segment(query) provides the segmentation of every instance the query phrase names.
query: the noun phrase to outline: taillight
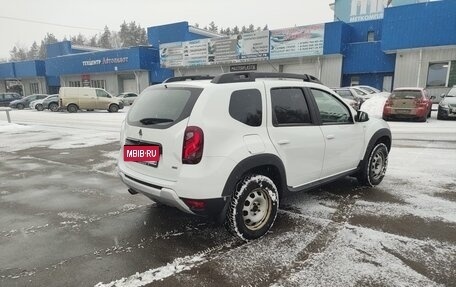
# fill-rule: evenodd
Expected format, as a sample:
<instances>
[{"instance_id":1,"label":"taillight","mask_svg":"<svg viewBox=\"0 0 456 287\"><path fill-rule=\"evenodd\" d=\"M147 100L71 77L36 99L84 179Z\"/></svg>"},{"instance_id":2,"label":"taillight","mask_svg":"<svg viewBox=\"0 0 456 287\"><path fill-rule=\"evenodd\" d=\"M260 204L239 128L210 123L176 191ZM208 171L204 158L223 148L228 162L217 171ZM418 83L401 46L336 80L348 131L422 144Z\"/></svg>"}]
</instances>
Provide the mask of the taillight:
<instances>
[{"instance_id":1,"label":"taillight","mask_svg":"<svg viewBox=\"0 0 456 287\"><path fill-rule=\"evenodd\" d=\"M417 101L416 99L416 103L415 101L417 107L426 107L427 105L426 101L422 99L418 99Z\"/></svg>"},{"instance_id":2,"label":"taillight","mask_svg":"<svg viewBox=\"0 0 456 287\"><path fill-rule=\"evenodd\" d=\"M182 164L198 164L201 160L203 154L204 140L204 134L201 128L194 126L190 126L186 128L184 138L182 156Z\"/></svg>"},{"instance_id":3,"label":"taillight","mask_svg":"<svg viewBox=\"0 0 456 287\"><path fill-rule=\"evenodd\" d=\"M392 101L389 97L385 103L385 107L392 107Z\"/></svg>"}]
</instances>

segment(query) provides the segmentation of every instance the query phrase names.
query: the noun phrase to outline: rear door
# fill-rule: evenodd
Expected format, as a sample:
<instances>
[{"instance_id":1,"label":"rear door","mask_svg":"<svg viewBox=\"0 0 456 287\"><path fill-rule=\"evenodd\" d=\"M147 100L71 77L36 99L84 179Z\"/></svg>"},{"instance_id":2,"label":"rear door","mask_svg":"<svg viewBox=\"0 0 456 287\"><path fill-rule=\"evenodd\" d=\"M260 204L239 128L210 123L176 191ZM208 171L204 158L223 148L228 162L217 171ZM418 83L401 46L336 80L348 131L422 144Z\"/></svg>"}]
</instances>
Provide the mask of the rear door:
<instances>
[{"instance_id":1,"label":"rear door","mask_svg":"<svg viewBox=\"0 0 456 287\"><path fill-rule=\"evenodd\" d=\"M325 143L321 129L315 122L315 117L310 111L308 102L302 86L290 86L289 83L280 85L276 84L272 86L265 82L267 90L270 108L272 116L267 123L269 136L285 167L287 179L287 185L294 188L319 179L323 165L325 147Z\"/></svg>"},{"instance_id":2,"label":"rear door","mask_svg":"<svg viewBox=\"0 0 456 287\"><path fill-rule=\"evenodd\" d=\"M152 86L146 89L137 99L137 103L131 107L126 120L124 132L124 136L125 140L122 144L122 154L124 145L155 145L160 147L160 159L157 163L124 162L128 167L136 172L160 179L171 181L176 181L182 165L182 150L185 130L187 126L188 119L195 103L202 91L201 88L179 86L173 88L171 84L166 86Z\"/></svg>"}]
</instances>

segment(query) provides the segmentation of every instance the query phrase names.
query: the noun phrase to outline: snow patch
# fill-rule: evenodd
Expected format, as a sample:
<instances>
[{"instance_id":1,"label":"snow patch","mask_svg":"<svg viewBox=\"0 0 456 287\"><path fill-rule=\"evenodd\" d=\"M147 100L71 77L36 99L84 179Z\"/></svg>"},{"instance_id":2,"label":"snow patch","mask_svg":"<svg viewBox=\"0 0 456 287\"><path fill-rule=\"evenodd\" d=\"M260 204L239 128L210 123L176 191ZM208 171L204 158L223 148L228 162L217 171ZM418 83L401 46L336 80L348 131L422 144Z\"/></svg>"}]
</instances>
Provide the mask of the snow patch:
<instances>
[{"instance_id":1,"label":"snow patch","mask_svg":"<svg viewBox=\"0 0 456 287\"><path fill-rule=\"evenodd\" d=\"M362 105L360 110L366 112L369 116L377 118L382 118L383 114L383 108L387 99L387 97L381 96L375 96L370 99L366 100Z\"/></svg>"}]
</instances>

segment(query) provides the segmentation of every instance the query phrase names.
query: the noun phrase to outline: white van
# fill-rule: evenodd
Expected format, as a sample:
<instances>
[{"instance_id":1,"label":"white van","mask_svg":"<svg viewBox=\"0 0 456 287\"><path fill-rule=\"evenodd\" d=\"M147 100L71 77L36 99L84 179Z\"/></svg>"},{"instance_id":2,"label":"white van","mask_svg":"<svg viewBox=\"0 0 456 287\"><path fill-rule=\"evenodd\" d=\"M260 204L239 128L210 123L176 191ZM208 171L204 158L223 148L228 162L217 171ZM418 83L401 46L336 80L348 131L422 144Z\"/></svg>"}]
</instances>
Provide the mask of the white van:
<instances>
[{"instance_id":1,"label":"white van","mask_svg":"<svg viewBox=\"0 0 456 287\"><path fill-rule=\"evenodd\" d=\"M93 110L97 109L102 110L107 110L110 112L116 112L120 109L123 109L124 105L121 99L115 97L111 95L105 90L100 88L80 87L61 87L59 93L59 104L61 108L65 108L68 112L73 113L79 110Z\"/></svg>"}]
</instances>

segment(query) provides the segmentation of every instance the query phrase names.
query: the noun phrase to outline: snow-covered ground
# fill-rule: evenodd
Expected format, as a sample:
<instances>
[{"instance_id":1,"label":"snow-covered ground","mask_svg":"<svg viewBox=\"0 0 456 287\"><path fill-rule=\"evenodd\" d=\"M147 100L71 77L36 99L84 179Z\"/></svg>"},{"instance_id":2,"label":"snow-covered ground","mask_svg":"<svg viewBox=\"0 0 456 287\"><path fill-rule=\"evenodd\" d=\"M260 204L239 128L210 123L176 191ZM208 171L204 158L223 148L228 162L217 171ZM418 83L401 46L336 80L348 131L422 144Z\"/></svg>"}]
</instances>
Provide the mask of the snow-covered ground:
<instances>
[{"instance_id":1,"label":"snow-covered ground","mask_svg":"<svg viewBox=\"0 0 456 287\"><path fill-rule=\"evenodd\" d=\"M378 187L368 189L359 187L353 179L342 180L308 193L299 193L286 198L271 233L253 242L241 243L228 236L222 228L174 211L162 210L143 197L130 197L116 176L114 168L119 130L126 113L95 112L70 114L24 110L11 112L13 124L6 124L6 115L0 114L0 286L62 286L66 285L141 286L152 284L159 286L439 286L454 286L456 273L456 121L437 121L435 113L426 123L408 122L389 122L394 136L386 178ZM373 117L382 104L380 99L375 99L367 110ZM55 244L61 252L45 252Z\"/></svg>"}]
</instances>

